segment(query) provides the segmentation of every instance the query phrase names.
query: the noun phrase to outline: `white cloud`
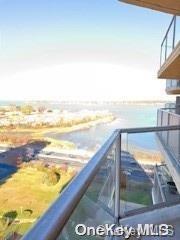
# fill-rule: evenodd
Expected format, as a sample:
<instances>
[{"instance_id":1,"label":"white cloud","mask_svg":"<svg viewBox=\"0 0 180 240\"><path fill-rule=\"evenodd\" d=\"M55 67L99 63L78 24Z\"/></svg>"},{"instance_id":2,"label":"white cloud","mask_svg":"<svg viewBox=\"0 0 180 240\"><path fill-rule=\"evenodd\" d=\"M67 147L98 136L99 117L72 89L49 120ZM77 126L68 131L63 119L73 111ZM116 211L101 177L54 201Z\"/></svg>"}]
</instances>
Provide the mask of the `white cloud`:
<instances>
[{"instance_id":1,"label":"white cloud","mask_svg":"<svg viewBox=\"0 0 180 240\"><path fill-rule=\"evenodd\" d=\"M16 74L0 80L1 88L1 99L6 100L128 100L165 99L167 96L164 89L165 85L163 80L157 80L155 74L141 69L129 68L128 66L93 63L77 63L75 64L64 64L28 71L16 73Z\"/></svg>"}]
</instances>

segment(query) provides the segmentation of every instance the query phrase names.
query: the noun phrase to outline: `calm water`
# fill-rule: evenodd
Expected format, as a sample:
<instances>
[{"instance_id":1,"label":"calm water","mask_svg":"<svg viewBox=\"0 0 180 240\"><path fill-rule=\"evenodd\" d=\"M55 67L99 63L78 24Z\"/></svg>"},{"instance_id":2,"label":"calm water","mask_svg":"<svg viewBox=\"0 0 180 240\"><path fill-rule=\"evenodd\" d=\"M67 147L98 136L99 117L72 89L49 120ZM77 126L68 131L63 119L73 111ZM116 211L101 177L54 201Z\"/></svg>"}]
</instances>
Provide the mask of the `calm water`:
<instances>
[{"instance_id":1,"label":"calm water","mask_svg":"<svg viewBox=\"0 0 180 240\"><path fill-rule=\"evenodd\" d=\"M48 108L66 110L74 112L87 109L88 110L108 110L116 116L116 120L110 123L102 124L92 127L89 129L82 130L70 133L63 134L51 133L50 135L57 139L65 140L70 141L76 144L77 148L79 148L93 151L97 150L100 146L107 138L111 134L114 129L118 128L143 127L152 126L156 126L157 109L162 107L163 105L161 104L153 106L154 105L142 105L112 104L64 104L48 102L38 102L29 104L36 105L46 105ZM135 134L128 136L128 139L131 144L138 146L142 148L156 150L157 146L154 138L154 134L148 133L143 134ZM25 103L21 101L17 102L5 102L0 101L0 106L12 104L21 105Z\"/></svg>"},{"instance_id":2,"label":"calm water","mask_svg":"<svg viewBox=\"0 0 180 240\"><path fill-rule=\"evenodd\" d=\"M157 106L147 105L111 105L67 105L59 106L63 109L72 111L76 111L84 109L93 110L108 110L113 113L116 118L116 120L110 123L102 124L92 127L89 129L82 130L70 133L60 134L53 133L50 135L56 138L56 139L67 140L75 143L78 148L89 150L96 150L106 139L110 135L114 129L119 128L139 127L156 126L156 117L158 108L162 107L162 105ZM144 149L149 149L156 150L156 143L154 138L154 134L148 133L143 134L137 134L129 135L128 139L132 144L140 147Z\"/></svg>"}]
</instances>

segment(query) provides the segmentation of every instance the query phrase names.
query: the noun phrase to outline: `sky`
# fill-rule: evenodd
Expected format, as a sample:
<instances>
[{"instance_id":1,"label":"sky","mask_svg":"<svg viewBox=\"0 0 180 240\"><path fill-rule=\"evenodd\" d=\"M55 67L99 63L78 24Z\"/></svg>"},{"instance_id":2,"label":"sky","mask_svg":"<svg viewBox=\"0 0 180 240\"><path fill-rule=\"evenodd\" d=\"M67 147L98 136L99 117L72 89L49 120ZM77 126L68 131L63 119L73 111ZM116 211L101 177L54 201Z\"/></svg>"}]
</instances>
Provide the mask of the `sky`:
<instances>
[{"instance_id":1,"label":"sky","mask_svg":"<svg viewBox=\"0 0 180 240\"><path fill-rule=\"evenodd\" d=\"M159 61L160 45L168 26L172 16L170 15L121 3L116 0L32 0L28 1L22 0L0 0L0 82L2 90L0 96L0 100L107 100L155 100L153 99L163 100L169 98L165 92L165 81L157 79L157 73L159 66Z\"/></svg>"}]
</instances>

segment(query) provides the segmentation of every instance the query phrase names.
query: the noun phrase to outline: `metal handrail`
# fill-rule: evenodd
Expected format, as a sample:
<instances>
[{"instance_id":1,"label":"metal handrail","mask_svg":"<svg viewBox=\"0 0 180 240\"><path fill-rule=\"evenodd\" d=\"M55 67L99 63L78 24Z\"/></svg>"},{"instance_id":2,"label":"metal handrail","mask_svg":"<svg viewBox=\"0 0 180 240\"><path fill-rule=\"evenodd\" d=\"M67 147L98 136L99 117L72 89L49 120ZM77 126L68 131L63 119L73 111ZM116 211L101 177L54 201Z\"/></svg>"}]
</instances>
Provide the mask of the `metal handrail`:
<instances>
[{"instance_id":1,"label":"metal handrail","mask_svg":"<svg viewBox=\"0 0 180 240\"><path fill-rule=\"evenodd\" d=\"M175 110L177 108L173 107L166 107L158 109L164 111L171 110Z\"/></svg>"},{"instance_id":2,"label":"metal handrail","mask_svg":"<svg viewBox=\"0 0 180 240\"><path fill-rule=\"evenodd\" d=\"M180 125L176 125L170 126L166 125L168 126L149 127L139 128L129 128L119 129L119 132L120 134L125 133L131 134L140 133L155 132L171 131L176 130L180 130Z\"/></svg>"},{"instance_id":3,"label":"metal handrail","mask_svg":"<svg viewBox=\"0 0 180 240\"><path fill-rule=\"evenodd\" d=\"M117 220L117 213L119 213L119 208L120 198L118 189L120 185L118 185L120 180L119 173L120 175L120 166L121 144L120 140L123 133L127 133L129 134L134 133L157 132L165 131L180 130L180 125L176 126L150 127L142 128L138 128L120 129L116 130L99 150L71 183L65 189L58 198L38 221L34 226L22 239L27 240L37 239L40 240L52 240L57 239L65 225L69 219L71 215L87 190L89 185L91 184L94 179L104 160L108 154L111 148L114 144L118 143L119 147L116 149L116 182L115 211L115 220Z\"/></svg>"}]
</instances>

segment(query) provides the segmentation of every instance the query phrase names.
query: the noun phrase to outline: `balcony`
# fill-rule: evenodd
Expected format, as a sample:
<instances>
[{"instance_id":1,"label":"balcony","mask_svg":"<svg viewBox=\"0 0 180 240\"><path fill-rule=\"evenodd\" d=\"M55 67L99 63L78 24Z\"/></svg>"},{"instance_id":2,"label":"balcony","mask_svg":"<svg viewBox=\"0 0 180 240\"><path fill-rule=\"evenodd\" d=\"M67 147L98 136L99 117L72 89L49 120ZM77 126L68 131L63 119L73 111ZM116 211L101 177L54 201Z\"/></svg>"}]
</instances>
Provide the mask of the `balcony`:
<instances>
[{"instance_id":1,"label":"balcony","mask_svg":"<svg viewBox=\"0 0 180 240\"><path fill-rule=\"evenodd\" d=\"M176 16L174 16L169 26L161 45L160 62L160 68L158 72L158 78L169 79L176 79L180 80L180 18Z\"/></svg>"},{"instance_id":2,"label":"balcony","mask_svg":"<svg viewBox=\"0 0 180 240\"><path fill-rule=\"evenodd\" d=\"M141 222L143 224L148 223L159 224L163 223L172 224L176 229L175 235L173 239L179 239L180 231L178 227L180 223L180 198L174 199L167 198L154 205L151 197L153 181L155 172L153 166L164 161L163 156L158 148L157 135L167 135L167 131L171 137L171 132L179 132L180 125L173 126L157 127L116 130L69 185L66 187L62 193L33 227L23 238L25 240L39 239L38 240L58 239L62 240L67 239L79 239L80 237L76 235L75 230L76 225L82 223L89 227L93 227L105 224L116 224L134 226ZM118 239L116 237L104 236L100 239ZM92 239L99 239L97 235ZM150 237L147 239L154 239L154 237ZM161 239L161 237L156 237L156 239ZM87 239L85 235L83 239ZM165 237L163 239L170 239Z\"/></svg>"},{"instance_id":3,"label":"balcony","mask_svg":"<svg viewBox=\"0 0 180 240\"><path fill-rule=\"evenodd\" d=\"M136 5L142 7L149 8L154 10L161 11L167 13L169 13L175 15L180 15L180 4L179 0L148 0L144 1L140 0L118 0L120 1L134 5Z\"/></svg>"},{"instance_id":4,"label":"balcony","mask_svg":"<svg viewBox=\"0 0 180 240\"><path fill-rule=\"evenodd\" d=\"M180 80L166 80L166 90L167 94L180 94Z\"/></svg>"}]
</instances>

